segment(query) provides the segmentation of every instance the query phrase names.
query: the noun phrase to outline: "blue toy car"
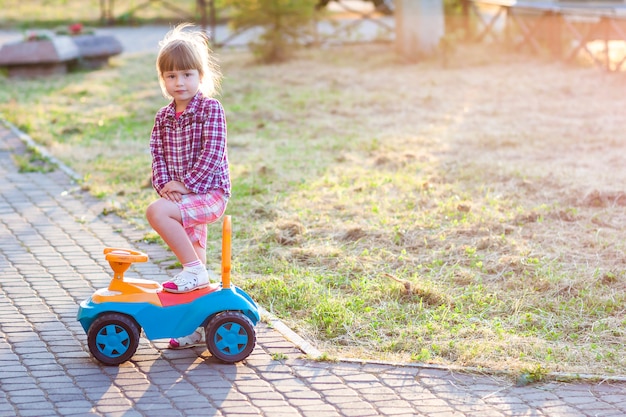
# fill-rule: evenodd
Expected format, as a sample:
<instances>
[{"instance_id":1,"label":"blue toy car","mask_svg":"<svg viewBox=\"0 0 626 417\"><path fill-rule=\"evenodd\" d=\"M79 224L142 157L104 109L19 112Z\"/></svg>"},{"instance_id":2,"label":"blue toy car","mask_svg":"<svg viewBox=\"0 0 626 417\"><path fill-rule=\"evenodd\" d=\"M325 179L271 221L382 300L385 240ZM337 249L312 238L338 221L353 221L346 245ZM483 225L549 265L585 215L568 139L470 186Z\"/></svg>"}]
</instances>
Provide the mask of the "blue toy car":
<instances>
[{"instance_id":1,"label":"blue toy car","mask_svg":"<svg viewBox=\"0 0 626 417\"><path fill-rule=\"evenodd\" d=\"M162 286L155 281L140 279L124 278L124 273L134 262L147 262L148 256L144 253L127 249L105 248L104 254L114 272L109 287L97 290L91 297L80 304L77 318L87 334L89 350L96 359L106 365L118 365L130 359L137 349L142 328L148 340L183 337L192 333L199 327L204 327L207 347L212 356L226 363L238 362L249 356L254 348L256 337L254 327L260 319L258 307L248 294L230 283L231 239L232 230L230 216L225 216L222 233L222 282L184 294L174 294L163 291Z\"/></svg>"}]
</instances>

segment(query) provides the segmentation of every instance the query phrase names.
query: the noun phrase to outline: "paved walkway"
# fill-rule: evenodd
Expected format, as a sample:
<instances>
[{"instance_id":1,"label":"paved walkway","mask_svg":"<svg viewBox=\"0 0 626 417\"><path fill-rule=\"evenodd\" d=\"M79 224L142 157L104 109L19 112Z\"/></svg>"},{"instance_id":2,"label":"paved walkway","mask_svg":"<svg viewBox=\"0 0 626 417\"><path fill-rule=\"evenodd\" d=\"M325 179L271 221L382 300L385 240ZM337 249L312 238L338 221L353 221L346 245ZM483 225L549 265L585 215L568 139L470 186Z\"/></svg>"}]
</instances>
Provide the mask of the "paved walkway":
<instances>
[{"instance_id":1,"label":"paved walkway","mask_svg":"<svg viewBox=\"0 0 626 417\"><path fill-rule=\"evenodd\" d=\"M25 152L24 144L13 129L0 125L0 417L29 416L266 416L270 417L307 416L315 417L414 416L440 417L455 416L495 417L500 416L626 416L626 383L570 384L550 383L519 387L504 379L425 367L353 362L323 362L308 360L302 349L315 351L295 336L285 337L280 321L271 326L262 323L257 326L258 343L250 357L242 363L229 365L219 363L203 348L174 351L166 349L165 341L152 342L142 339L136 355L120 367L101 367L89 354L83 329L76 320L77 305L96 289L107 286L111 272L102 254L104 246L135 248L147 252L154 261L168 256L159 246L138 244L138 236L117 217L99 215L97 202L80 190L66 171L58 170L51 174L19 173L11 155ZM169 277L162 267L151 261L134 266L133 275L161 282Z\"/></svg>"}]
</instances>

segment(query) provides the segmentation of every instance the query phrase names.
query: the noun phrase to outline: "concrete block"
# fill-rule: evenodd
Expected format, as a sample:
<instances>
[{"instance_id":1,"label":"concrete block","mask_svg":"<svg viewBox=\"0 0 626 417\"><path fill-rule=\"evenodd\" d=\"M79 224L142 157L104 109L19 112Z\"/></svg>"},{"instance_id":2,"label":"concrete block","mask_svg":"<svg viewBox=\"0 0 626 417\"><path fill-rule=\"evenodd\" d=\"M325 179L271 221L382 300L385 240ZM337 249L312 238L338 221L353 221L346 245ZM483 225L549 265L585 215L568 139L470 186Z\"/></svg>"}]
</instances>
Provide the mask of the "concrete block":
<instances>
[{"instance_id":1,"label":"concrete block","mask_svg":"<svg viewBox=\"0 0 626 417\"><path fill-rule=\"evenodd\" d=\"M31 77L44 76L54 74L61 74L67 72L67 63L79 58L79 50L76 44L68 37L63 36L61 37L55 37L45 40L22 41L4 44L0 50L0 67L6 67L9 73L9 77Z\"/></svg>"},{"instance_id":2,"label":"concrete block","mask_svg":"<svg viewBox=\"0 0 626 417\"><path fill-rule=\"evenodd\" d=\"M110 57L121 53L123 49L122 45L116 37L108 35L98 35L91 34L85 35L72 36L71 38L78 48L80 57L80 66L90 69L98 68L107 64Z\"/></svg>"}]
</instances>

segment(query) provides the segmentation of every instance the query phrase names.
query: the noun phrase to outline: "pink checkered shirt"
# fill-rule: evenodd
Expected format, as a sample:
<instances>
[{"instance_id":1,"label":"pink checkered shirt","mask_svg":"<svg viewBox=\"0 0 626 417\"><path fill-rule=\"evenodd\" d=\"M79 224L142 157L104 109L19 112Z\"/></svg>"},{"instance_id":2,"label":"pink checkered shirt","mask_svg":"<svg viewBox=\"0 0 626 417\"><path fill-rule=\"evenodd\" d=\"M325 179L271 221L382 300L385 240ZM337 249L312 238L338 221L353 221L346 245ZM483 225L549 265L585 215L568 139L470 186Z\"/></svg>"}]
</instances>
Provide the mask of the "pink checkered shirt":
<instances>
[{"instance_id":1,"label":"pink checkered shirt","mask_svg":"<svg viewBox=\"0 0 626 417\"><path fill-rule=\"evenodd\" d=\"M173 102L159 110L156 115L150 141L150 149L152 156L152 185L159 194L166 183L173 180L180 181L192 192L198 194L205 194L214 189L221 189L226 197L230 196L231 186L227 153L227 127L223 107L216 99L204 97L199 91L177 121L175 114L175 106Z\"/></svg>"}]
</instances>

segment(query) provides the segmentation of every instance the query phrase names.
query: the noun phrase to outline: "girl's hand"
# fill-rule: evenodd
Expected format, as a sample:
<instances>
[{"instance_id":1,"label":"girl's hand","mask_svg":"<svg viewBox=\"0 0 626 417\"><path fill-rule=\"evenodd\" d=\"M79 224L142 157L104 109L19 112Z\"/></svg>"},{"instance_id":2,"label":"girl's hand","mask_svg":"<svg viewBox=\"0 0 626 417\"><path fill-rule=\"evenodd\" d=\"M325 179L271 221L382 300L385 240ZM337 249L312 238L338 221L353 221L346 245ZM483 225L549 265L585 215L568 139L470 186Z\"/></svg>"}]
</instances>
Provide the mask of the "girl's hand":
<instances>
[{"instance_id":1,"label":"girl's hand","mask_svg":"<svg viewBox=\"0 0 626 417\"><path fill-rule=\"evenodd\" d=\"M190 193L190 191L186 188L182 182L176 181L170 181L162 188L161 193L161 197L169 201L175 202L177 203L182 201L182 195Z\"/></svg>"},{"instance_id":2,"label":"girl's hand","mask_svg":"<svg viewBox=\"0 0 626 417\"><path fill-rule=\"evenodd\" d=\"M171 192L163 192L161 193L161 197L169 201L176 202L181 202L182 198L182 194L174 191L169 191Z\"/></svg>"},{"instance_id":3,"label":"girl's hand","mask_svg":"<svg viewBox=\"0 0 626 417\"><path fill-rule=\"evenodd\" d=\"M162 190L162 194L177 193L181 195L187 194L191 192L185 187L185 186L182 182L176 181L171 181L166 184L165 185Z\"/></svg>"}]
</instances>

